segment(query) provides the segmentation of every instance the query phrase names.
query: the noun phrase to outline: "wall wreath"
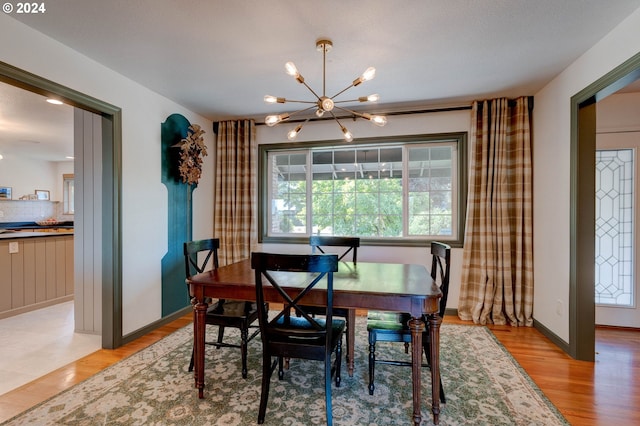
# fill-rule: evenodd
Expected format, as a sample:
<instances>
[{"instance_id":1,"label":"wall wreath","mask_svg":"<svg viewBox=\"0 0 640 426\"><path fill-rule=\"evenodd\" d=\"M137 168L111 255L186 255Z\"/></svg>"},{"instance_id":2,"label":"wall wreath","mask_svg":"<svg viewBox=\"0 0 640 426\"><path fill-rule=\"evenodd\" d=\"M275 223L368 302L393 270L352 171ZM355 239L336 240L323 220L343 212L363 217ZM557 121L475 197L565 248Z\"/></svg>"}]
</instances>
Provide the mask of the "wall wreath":
<instances>
[{"instance_id":1,"label":"wall wreath","mask_svg":"<svg viewBox=\"0 0 640 426\"><path fill-rule=\"evenodd\" d=\"M197 184L202 174L202 169L203 157L207 155L207 151L203 136L204 132L198 124L189 125L188 132L188 136L181 140L180 148L179 171L183 183L193 184Z\"/></svg>"}]
</instances>

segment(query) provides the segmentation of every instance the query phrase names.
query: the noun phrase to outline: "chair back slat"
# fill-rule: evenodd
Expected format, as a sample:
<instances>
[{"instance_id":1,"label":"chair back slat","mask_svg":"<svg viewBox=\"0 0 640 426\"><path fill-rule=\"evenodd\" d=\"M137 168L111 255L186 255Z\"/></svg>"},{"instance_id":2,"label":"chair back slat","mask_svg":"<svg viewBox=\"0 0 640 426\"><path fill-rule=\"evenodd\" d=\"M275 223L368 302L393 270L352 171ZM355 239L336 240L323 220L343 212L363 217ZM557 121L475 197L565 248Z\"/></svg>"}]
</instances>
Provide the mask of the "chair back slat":
<instances>
[{"instance_id":1,"label":"chair back slat","mask_svg":"<svg viewBox=\"0 0 640 426\"><path fill-rule=\"evenodd\" d=\"M216 270L219 266L218 254L219 244L220 246L219 239L207 239L190 241L184 243L185 271L185 276L188 278L198 273L204 272L209 264L210 260L213 259L213 263L212 267ZM205 258L199 261L199 254L206 252Z\"/></svg>"},{"instance_id":2,"label":"chair back slat","mask_svg":"<svg viewBox=\"0 0 640 426\"><path fill-rule=\"evenodd\" d=\"M352 262L357 265L357 250L360 245L360 238L356 237L325 236L311 236L309 240L309 244L315 251L315 249L319 250L322 254L326 254L325 249L327 247L346 247L347 249L339 255L338 260L341 261L347 254L352 253Z\"/></svg>"},{"instance_id":3,"label":"chair back slat","mask_svg":"<svg viewBox=\"0 0 640 426\"><path fill-rule=\"evenodd\" d=\"M444 317L448 296L450 276L451 248L449 245L440 242L432 241L431 246L432 261L431 270L431 277L439 286L442 293L442 296L440 300L439 313L440 317Z\"/></svg>"}]
</instances>

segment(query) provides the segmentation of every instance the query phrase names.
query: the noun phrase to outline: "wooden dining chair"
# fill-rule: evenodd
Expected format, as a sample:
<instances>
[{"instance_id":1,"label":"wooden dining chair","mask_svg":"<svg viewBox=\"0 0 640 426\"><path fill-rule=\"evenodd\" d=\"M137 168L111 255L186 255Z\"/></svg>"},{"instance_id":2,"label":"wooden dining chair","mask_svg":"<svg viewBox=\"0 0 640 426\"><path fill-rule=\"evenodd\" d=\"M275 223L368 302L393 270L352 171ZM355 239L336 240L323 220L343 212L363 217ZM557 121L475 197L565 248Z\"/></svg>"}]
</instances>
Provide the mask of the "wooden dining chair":
<instances>
[{"instance_id":1,"label":"wooden dining chair","mask_svg":"<svg viewBox=\"0 0 640 426\"><path fill-rule=\"evenodd\" d=\"M338 261L342 261L351 252L351 261L357 266L357 252L360 245L360 238L356 237L326 236L311 236L309 240L309 244L312 248L312 255L316 250L325 255L330 251L329 247L335 247L346 248L346 250L342 250L338 253ZM346 328L353 327L349 320L349 313L352 313L352 317L355 318L355 309L334 308L333 312L334 316L341 317L346 319ZM315 315L323 315L324 308L320 307L307 307L309 311ZM349 333L345 333L346 341L347 355L349 352L349 348L352 343L348 340ZM349 361L347 356L347 363Z\"/></svg>"},{"instance_id":2,"label":"wooden dining chair","mask_svg":"<svg viewBox=\"0 0 640 426\"><path fill-rule=\"evenodd\" d=\"M380 311L368 311L367 326L369 341L369 394L373 396L375 387L375 363L404 366L412 366L411 361L376 359L376 342L405 342L405 353L407 353L411 337L411 332L408 326L411 315L407 313L403 313ZM438 242L431 242L431 252L432 257L431 277L440 288L442 295L440 301L438 314L442 318L445 313L449 286L451 249L449 245ZM422 366L427 368L431 363L429 346L430 342L430 335L426 331L422 333L423 349L428 362ZM442 403L446 402L442 379L440 379L440 399ZM428 329L429 325L428 318L423 318Z\"/></svg>"},{"instance_id":3,"label":"wooden dining chair","mask_svg":"<svg viewBox=\"0 0 640 426\"><path fill-rule=\"evenodd\" d=\"M262 424L265 419L271 377L277 365L279 380L284 378L283 360L285 357L324 361L326 415L327 425L332 425L332 404L331 391L332 371L334 371L336 388L340 386L341 353L342 336L345 329L345 320L333 318L333 273L338 271L338 255L308 255L252 253L251 264L255 271L256 299L258 307L263 353L262 384L258 418L258 424ZM319 295L313 294L313 304L325 305L324 318L314 318L300 302L306 297L307 302L311 301L309 293L320 283L326 281L326 290ZM264 308L265 292L269 292L272 301L274 293L282 305L282 310L270 313ZM288 315L291 310L299 312L301 317ZM335 352L335 362L332 367L331 356ZM297 273L295 277L288 273Z\"/></svg>"},{"instance_id":4,"label":"wooden dining chair","mask_svg":"<svg viewBox=\"0 0 640 426\"><path fill-rule=\"evenodd\" d=\"M210 305L207 310L205 320L207 325L218 326L218 337L216 342L205 342L205 344L214 346L218 348L224 347L241 348L242 377L247 378L247 345L259 332L259 327L251 325L258 319L258 311L255 303L242 301L220 299L213 303L209 300ZM213 269L219 267L218 253L219 245L219 239L206 239L184 242L185 271L187 278L198 273L204 272L211 261ZM240 332L240 343L230 343L224 340L224 332L226 327L238 328ZM193 352L189 366L189 371L193 371L194 359ZM249 334L253 327L253 332Z\"/></svg>"}]
</instances>

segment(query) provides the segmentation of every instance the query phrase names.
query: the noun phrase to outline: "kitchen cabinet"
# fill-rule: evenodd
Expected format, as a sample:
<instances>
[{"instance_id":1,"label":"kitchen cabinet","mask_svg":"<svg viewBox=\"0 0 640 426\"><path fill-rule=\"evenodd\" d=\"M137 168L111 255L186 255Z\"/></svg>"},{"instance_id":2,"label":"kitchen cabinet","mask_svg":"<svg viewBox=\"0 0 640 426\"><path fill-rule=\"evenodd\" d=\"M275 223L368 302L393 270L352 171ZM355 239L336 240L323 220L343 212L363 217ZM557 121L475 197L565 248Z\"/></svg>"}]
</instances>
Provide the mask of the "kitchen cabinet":
<instances>
[{"instance_id":1,"label":"kitchen cabinet","mask_svg":"<svg viewBox=\"0 0 640 426\"><path fill-rule=\"evenodd\" d=\"M6 238L0 239L0 303L0 319L69 300L73 300L74 288L74 240L72 234L60 235L53 233L39 233L43 236L36 236L28 238Z\"/></svg>"}]
</instances>

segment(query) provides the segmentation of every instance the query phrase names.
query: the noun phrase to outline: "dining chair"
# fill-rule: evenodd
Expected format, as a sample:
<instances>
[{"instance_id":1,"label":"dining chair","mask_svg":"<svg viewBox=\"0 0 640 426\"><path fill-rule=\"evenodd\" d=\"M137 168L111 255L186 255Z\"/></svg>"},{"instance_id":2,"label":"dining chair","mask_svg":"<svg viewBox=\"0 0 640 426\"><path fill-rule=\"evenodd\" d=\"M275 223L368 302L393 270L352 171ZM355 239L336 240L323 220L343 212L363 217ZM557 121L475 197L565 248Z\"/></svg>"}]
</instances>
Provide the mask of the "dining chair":
<instances>
[{"instance_id":1,"label":"dining chair","mask_svg":"<svg viewBox=\"0 0 640 426\"><path fill-rule=\"evenodd\" d=\"M327 247L337 247L346 248L346 250L342 250L338 253L338 261L343 260L350 252L352 262L357 266L357 252L360 245L360 238L356 237L326 236L311 236L309 240L309 244L312 248L312 255L316 250L325 255L330 251ZM334 308L333 313L334 316L341 317L346 319L346 329L353 326L348 319L350 312L355 319L355 309ZM308 307L308 311L316 315L323 315L324 307ZM347 353L349 353L348 349L352 343L348 340L349 333L345 334ZM349 362L348 357L346 362Z\"/></svg>"},{"instance_id":2,"label":"dining chair","mask_svg":"<svg viewBox=\"0 0 640 426\"><path fill-rule=\"evenodd\" d=\"M332 425L332 404L331 391L332 371L335 372L335 386L340 387L341 352L342 338L346 325L344 320L333 318L333 273L338 271L338 255L311 255L277 254L253 252L250 263L255 271L256 299L258 308L263 352L262 370L262 385L258 419L258 424L262 424L265 419L271 377L277 365L279 380L284 378L283 361L284 357L324 361L326 415L327 425ZM313 303L325 305L324 318L314 318L300 302L305 300L309 301L310 292L317 286L321 286L326 281L326 288L320 296L314 295ZM265 306L265 292L269 292L271 299L278 298L278 306L282 306L282 310L269 313ZM301 317L288 315L291 310L299 312ZM335 352L335 361L332 367L331 356Z\"/></svg>"},{"instance_id":3,"label":"dining chair","mask_svg":"<svg viewBox=\"0 0 640 426\"><path fill-rule=\"evenodd\" d=\"M210 305L207 310L204 322L208 325L218 326L218 337L216 342L205 342L205 344L214 346L218 348L224 347L239 348L241 352L242 374L243 379L247 377L247 345L259 332L259 327L251 325L258 319L258 311L255 303L242 301L220 299L213 303L211 299L207 301ZM193 275L204 272L211 261L214 269L219 267L218 251L219 247L219 238L190 241L184 243L185 269L187 279ZM240 343L230 343L224 340L224 332L226 327L232 327L240 330ZM193 371L194 361L193 350L188 371ZM251 329L255 329L250 335Z\"/></svg>"},{"instance_id":4,"label":"dining chair","mask_svg":"<svg viewBox=\"0 0 640 426\"><path fill-rule=\"evenodd\" d=\"M368 311L367 326L369 342L369 394L373 396L375 387L375 363L404 366L412 366L411 361L376 359L376 342L405 342L405 353L407 353L411 339L411 332L408 326L411 315L407 313L403 313L380 311ZM440 288L442 295L439 304L439 317L444 317L447 301L450 276L450 267L451 249L449 245L439 242L432 242L430 251L432 256L431 277ZM430 366L431 360L429 347L430 343L430 335L426 331L422 333L423 349L428 362L421 365L425 367ZM442 403L446 402L442 379L440 379L440 399ZM429 324L428 317L423 318L428 330Z\"/></svg>"}]
</instances>

